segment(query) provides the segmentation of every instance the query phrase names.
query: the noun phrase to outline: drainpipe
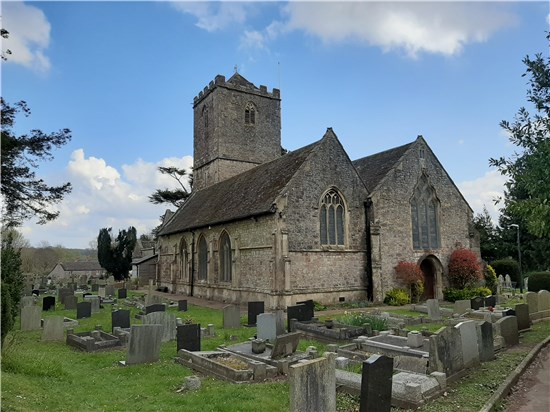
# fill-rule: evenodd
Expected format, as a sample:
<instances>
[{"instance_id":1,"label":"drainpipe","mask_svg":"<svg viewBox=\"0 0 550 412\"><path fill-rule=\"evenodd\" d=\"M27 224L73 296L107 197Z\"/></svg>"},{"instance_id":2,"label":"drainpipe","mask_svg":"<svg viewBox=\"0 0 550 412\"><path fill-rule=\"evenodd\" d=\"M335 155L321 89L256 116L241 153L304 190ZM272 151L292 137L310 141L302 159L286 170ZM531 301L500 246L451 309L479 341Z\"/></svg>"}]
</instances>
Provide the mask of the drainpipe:
<instances>
[{"instance_id":1,"label":"drainpipe","mask_svg":"<svg viewBox=\"0 0 550 412\"><path fill-rule=\"evenodd\" d=\"M372 200L369 196L364 203L365 221L366 244L367 258L366 266L367 286L367 298L370 302L374 300L373 291L373 280L372 257L371 225L372 205Z\"/></svg>"},{"instance_id":2,"label":"drainpipe","mask_svg":"<svg viewBox=\"0 0 550 412\"><path fill-rule=\"evenodd\" d=\"M190 289L189 296L193 296L194 281L195 261L195 233L193 230L192 235L192 244L191 263L190 284Z\"/></svg>"}]
</instances>

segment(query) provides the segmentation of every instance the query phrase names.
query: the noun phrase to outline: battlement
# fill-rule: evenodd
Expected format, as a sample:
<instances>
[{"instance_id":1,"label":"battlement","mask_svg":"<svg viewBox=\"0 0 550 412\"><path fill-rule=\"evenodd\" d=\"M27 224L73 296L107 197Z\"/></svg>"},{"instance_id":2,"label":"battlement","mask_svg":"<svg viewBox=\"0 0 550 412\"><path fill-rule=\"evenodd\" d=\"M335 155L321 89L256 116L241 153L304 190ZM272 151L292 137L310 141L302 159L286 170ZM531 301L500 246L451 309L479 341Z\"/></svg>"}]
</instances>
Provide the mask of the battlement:
<instances>
[{"instance_id":1,"label":"battlement","mask_svg":"<svg viewBox=\"0 0 550 412\"><path fill-rule=\"evenodd\" d=\"M272 93L268 92L267 87L263 85L257 87L253 84L249 82L237 73L236 75L230 78L227 82L224 75L217 75L214 80L209 82L208 86L205 86L203 90L196 96L194 97L193 102L194 106L195 106L217 87L222 87L234 90L236 90L261 96L274 99L280 99L280 90L276 88L273 88ZM234 79L237 75L238 75L238 78Z\"/></svg>"}]
</instances>

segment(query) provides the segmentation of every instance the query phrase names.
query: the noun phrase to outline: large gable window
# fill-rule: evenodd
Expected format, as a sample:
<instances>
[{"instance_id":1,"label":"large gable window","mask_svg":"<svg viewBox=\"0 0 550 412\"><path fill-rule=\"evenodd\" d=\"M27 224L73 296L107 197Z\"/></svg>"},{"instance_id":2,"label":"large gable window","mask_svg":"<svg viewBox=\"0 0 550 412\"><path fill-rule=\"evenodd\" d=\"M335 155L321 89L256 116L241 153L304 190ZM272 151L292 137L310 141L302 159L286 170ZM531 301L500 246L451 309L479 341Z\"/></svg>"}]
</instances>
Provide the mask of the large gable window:
<instances>
[{"instance_id":1,"label":"large gable window","mask_svg":"<svg viewBox=\"0 0 550 412\"><path fill-rule=\"evenodd\" d=\"M220 238L219 244L220 258L220 280L223 282L231 282L232 278L232 253L231 244L229 236L227 232L223 232Z\"/></svg>"},{"instance_id":2,"label":"large gable window","mask_svg":"<svg viewBox=\"0 0 550 412\"><path fill-rule=\"evenodd\" d=\"M245 109L245 124L248 125L254 125L256 122L256 110L254 106L254 104L249 102L246 106Z\"/></svg>"},{"instance_id":3,"label":"large gable window","mask_svg":"<svg viewBox=\"0 0 550 412\"><path fill-rule=\"evenodd\" d=\"M412 227L413 249L436 249L440 247L439 224L438 218L439 210L439 201L436 195L435 190L429 183L427 177L423 173L414 191L413 197L411 199L411 211Z\"/></svg>"},{"instance_id":4,"label":"large gable window","mask_svg":"<svg viewBox=\"0 0 550 412\"><path fill-rule=\"evenodd\" d=\"M342 198L335 189L331 189L322 197L320 208L320 237L321 245L344 245L345 229L345 207Z\"/></svg>"},{"instance_id":5,"label":"large gable window","mask_svg":"<svg viewBox=\"0 0 550 412\"><path fill-rule=\"evenodd\" d=\"M207 280L208 249L206 240L204 236L201 236L198 242L198 280Z\"/></svg>"}]
</instances>

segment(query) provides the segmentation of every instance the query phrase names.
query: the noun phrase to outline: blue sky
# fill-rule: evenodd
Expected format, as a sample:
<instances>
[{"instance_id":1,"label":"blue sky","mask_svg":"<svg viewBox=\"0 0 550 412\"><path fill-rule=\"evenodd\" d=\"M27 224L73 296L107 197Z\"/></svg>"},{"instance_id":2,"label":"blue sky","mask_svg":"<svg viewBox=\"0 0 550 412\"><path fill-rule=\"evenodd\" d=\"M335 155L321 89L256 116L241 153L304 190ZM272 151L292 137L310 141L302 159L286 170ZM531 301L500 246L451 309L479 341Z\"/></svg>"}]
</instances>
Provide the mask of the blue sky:
<instances>
[{"instance_id":1,"label":"blue sky","mask_svg":"<svg viewBox=\"0 0 550 412\"><path fill-rule=\"evenodd\" d=\"M425 2L241 2L3 2L2 25L11 35L1 46L12 51L7 62L2 62L2 96L9 102L26 100L33 115L18 118L17 129L21 134L33 128L49 131L71 128L73 141L55 152L55 160L41 164L38 174L51 184L71 181L74 190L59 206L60 218L46 225L26 224L20 229L31 243L87 248L102 227L125 228L133 224L141 235L154 227L166 207L151 205L146 198L157 188L174 184L155 170L160 165L192 166L192 99L219 73L229 78L236 69L253 84L282 89L282 145L291 151L321 138L328 126L333 128L352 160L410 142L422 134L476 213L485 205L496 219L498 211L491 200L502 192L503 178L487 164L489 158L512 154L515 149L498 126L502 119L512 120L519 107L526 104L523 57L549 51L544 33L549 29L549 2Z\"/></svg>"}]
</instances>

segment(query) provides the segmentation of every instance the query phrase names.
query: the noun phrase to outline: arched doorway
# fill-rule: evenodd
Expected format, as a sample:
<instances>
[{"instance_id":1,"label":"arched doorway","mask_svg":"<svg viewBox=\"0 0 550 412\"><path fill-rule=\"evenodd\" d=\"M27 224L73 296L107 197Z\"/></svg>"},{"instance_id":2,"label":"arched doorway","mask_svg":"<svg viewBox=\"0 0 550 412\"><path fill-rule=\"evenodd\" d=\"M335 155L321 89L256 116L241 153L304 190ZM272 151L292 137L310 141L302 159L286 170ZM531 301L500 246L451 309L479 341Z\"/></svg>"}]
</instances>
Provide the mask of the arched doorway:
<instances>
[{"instance_id":1,"label":"arched doorway","mask_svg":"<svg viewBox=\"0 0 550 412\"><path fill-rule=\"evenodd\" d=\"M442 299L442 286L441 282L442 274L442 265L438 258L432 255L430 255L421 260L420 267L424 277L424 292L422 298L423 300L432 299Z\"/></svg>"}]
</instances>

